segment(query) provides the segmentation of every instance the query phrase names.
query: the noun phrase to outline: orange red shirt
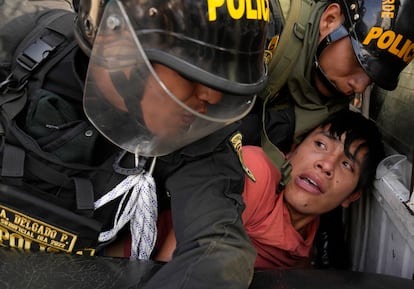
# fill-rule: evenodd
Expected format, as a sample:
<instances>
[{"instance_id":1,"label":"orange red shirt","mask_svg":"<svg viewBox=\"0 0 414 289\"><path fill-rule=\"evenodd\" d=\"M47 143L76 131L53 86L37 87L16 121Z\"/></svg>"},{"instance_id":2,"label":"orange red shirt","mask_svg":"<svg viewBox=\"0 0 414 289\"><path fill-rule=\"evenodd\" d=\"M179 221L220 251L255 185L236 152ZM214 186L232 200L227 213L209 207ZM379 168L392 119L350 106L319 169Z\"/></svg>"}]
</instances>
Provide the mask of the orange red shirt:
<instances>
[{"instance_id":1,"label":"orange red shirt","mask_svg":"<svg viewBox=\"0 0 414 289\"><path fill-rule=\"evenodd\" d=\"M306 226L306 239L304 239L300 233L296 231L291 222L288 210L283 200L283 192L277 194L276 191L281 178L281 173L271 162L260 147L250 146L244 146L242 150L244 162L256 178L256 183L246 176L243 197L245 204L245 209L242 215L244 226L257 252L255 268L296 268L301 267L308 261L317 229L319 225L319 217ZM161 213L158 219L158 234L156 250L162 245L172 227L170 211L166 211Z\"/></svg>"},{"instance_id":2,"label":"orange red shirt","mask_svg":"<svg viewBox=\"0 0 414 289\"><path fill-rule=\"evenodd\" d=\"M283 192L277 195L276 190L281 178L281 173L272 163L260 147L246 146L242 149L244 162L256 178L256 183L246 176L245 181L245 188L243 193L243 197L246 207L242 216L245 228L251 240L257 251L255 268L284 268L299 267L307 261L311 251L313 242L319 223L319 217L307 225L306 240L294 228L291 223L288 210L283 201Z\"/></svg>"}]
</instances>

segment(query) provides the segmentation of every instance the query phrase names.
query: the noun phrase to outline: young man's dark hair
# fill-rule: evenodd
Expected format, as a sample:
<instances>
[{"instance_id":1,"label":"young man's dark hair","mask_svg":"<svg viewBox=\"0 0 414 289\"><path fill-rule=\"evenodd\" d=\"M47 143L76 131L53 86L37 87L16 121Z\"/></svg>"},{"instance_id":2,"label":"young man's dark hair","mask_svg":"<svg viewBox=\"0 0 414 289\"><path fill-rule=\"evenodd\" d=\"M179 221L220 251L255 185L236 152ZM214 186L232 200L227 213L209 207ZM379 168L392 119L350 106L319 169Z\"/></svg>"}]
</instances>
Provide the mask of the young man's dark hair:
<instances>
[{"instance_id":1,"label":"young man's dark hair","mask_svg":"<svg viewBox=\"0 0 414 289\"><path fill-rule=\"evenodd\" d=\"M345 133L344 148L349 157L353 157L349 150L351 144L357 140L363 140L363 142L359 144L358 149L367 148L369 152L366 155L362 167L364 173L361 175L356 189L360 189L366 192L368 192L373 189L373 181L375 176L378 163L382 160L385 155L381 135L377 127L373 121L367 121L363 115L359 113L346 110L342 110L330 116L320 124L320 127L324 127L329 125L329 132L332 137L339 138Z\"/></svg>"}]
</instances>

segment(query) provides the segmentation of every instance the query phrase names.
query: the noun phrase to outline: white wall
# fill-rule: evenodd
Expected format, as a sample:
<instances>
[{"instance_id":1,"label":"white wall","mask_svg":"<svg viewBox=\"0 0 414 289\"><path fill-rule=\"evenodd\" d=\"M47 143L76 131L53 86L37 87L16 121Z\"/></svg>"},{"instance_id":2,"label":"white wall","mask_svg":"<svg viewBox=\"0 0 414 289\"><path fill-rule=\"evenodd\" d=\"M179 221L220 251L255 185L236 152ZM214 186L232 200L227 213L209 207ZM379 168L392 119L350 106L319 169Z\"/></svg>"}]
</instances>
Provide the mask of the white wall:
<instances>
[{"instance_id":1,"label":"white wall","mask_svg":"<svg viewBox=\"0 0 414 289\"><path fill-rule=\"evenodd\" d=\"M410 279L414 279L414 215L403 203L397 196L395 191L391 188L382 180L378 180L375 185L377 190L370 196L365 196L360 202L354 203L349 210L349 225L348 240L351 246L352 260L352 270L386 274Z\"/></svg>"}]
</instances>

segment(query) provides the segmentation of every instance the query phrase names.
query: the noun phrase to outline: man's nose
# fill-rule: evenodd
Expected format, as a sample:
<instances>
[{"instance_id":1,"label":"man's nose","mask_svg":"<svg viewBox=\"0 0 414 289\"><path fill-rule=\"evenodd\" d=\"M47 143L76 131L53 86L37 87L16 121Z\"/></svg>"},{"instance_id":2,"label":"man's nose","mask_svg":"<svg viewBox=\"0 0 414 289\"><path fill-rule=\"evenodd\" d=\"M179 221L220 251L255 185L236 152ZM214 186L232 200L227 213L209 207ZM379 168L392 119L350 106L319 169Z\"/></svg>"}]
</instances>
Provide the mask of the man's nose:
<instances>
[{"instance_id":1,"label":"man's nose","mask_svg":"<svg viewBox=\"0 0 414 289\"><path fill-rule=\"evenodd\" d=\"M209 104L216 104L220 102L222 98L222 92L220 92L211 88L201 84L197 84L195 91L197 98Z\"/></svg>"},{"instance_id":2,"label":"man's nose","mask_svg":"<svg viewBox=\"0 0 414 289\"><path fill-rule=\"evenodd\" d=\"M328 177L330 178L333 177L336 158L333 156L326 156L315 162L315 167Z\"/></svg>"}]
</instances>

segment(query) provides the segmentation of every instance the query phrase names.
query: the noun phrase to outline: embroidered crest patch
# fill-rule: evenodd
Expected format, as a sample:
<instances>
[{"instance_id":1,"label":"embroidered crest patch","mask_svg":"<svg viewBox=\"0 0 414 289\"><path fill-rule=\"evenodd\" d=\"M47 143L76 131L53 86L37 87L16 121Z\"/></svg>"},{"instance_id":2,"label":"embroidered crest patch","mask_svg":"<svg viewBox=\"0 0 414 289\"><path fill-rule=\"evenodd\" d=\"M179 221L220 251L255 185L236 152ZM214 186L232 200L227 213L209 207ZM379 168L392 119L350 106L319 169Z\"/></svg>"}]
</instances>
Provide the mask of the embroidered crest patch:
<instances>
[{"instance_id":1,"label":"embroidered crest patch","mask_svg":"<svg viewBox=\"0 0 414 289\"><path fill-rule=\"evenodd\" d=\"M238 156L239 160L246 175L254 182L256 182L256 180L253 174L247 166L245 165L242 154L242 135L239 131L231 136L230 140L233 147Z\"/></svg>"}]
</instances>

